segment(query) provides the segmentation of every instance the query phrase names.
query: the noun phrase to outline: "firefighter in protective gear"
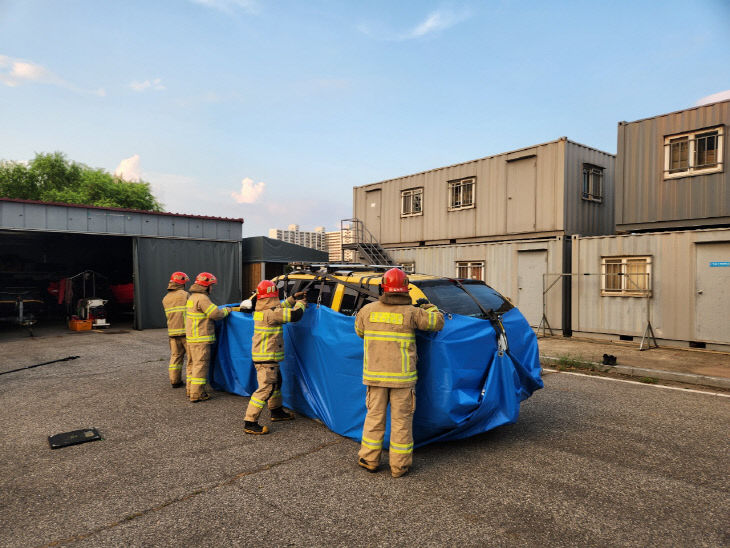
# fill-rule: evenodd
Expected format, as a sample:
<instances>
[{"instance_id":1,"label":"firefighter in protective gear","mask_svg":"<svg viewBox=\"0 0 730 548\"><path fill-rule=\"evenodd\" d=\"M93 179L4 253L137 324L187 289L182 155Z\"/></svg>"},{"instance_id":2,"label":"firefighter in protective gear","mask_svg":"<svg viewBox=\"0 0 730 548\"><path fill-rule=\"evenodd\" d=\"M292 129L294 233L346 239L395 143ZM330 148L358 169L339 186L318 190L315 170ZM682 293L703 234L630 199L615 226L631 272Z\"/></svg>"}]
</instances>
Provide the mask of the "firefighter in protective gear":
<instances>
[{"instance_id":1,"label":"firefighter in protective gear","mask_svg":"<svg viewBox=\"0 0 730 548\"><path fill-rule=\"evenodd\" d=\"M392 477L400 477L408 472L412 464L413 443L412 422L415 409L415 387L417 379L417 356L415 330L438 331L444 327L444 318L435 305L429 303L413 306L408 292L409 280L402 270L393 267L384 274L381 286L382 294L379 301L367 304L356 315L355 328L357 335L364 339L363 383L367 386L366 400L367 414L364 424L358 465L374 473L378 469L384 438L387 408L390 403L391 421L389 456Z\"/></svg>"},{"instance_id":2,"label":"firefighter in protective gear","mask_svg":"<svg viewBox=\"0 0 730 548\"><path fill-rule=\"evenodd\" d=\"M167 293L162 301L167 323L171 355L169 363L169 378L173 388L177 388L183 385L181 378L183 364L186 352L185 321L186 304L188 297L188 293L185 289L185 284L189 281L189 277L183 272L178 271L171 275L167 288Z\"/></svg>"},{"instance_id":3,"label":"firefighter in protective gear","mask_svg":"<svg viewBox=\"0 0 730 548\"><path fill-rule=\"evenodd\" d=\"M295 419L293 415L282 408L282 396L281 391L282 379L278 364L285 358L284 345L283 324L298 321L303 316L306 306L305 292L299 292L283 301L279 302L279 294L275 284L267 279L258 284L254 317L254 334L252 340L252 357L257 373L258 388L252 395L245 414L244 431L249 434L266 434L269 427L258 425L258 418L263 409L264 405L268 404L272 422Z\"/></svg>"},{"instance_id":4,"label":"firefighter in protective gear","mask_svg":"<svg viewBox=\"0 0 730 548\"><path fill-rule=\"evenodd\" d=\"M197 275L194 283L190 288L190 294L186 304L186 334L189 360L188 364L188 387L190 402L197 402L207 400L210 396L206 390L207 376L211 350L211 346L215 341L214 321L227 317L232 310L227 307L220 309L210 300L209 293L212 285L218 282L216 278L212 273L204 272Z\"/></svg>"}]
</instances>

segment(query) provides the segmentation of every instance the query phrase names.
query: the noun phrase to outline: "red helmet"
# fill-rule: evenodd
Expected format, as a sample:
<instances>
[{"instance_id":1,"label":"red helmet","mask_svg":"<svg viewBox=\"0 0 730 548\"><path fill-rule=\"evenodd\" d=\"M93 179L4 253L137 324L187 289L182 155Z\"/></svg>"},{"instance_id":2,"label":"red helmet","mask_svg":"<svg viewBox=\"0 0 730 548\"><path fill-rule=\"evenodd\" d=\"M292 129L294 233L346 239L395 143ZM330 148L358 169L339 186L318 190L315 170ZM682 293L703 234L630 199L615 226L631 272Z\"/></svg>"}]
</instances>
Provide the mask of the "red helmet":
<instances>
[{"instance_id":1,"label":"red helmet","mask_svg":"<svg viewBox=\"0 0 730 548\"><path fill-rule=\"evenodd\" d=\"M186 273L179 271L172 273L170 278L170 282L178 284L183 285L189 281L189 277Z\"/></svg>"},{"instance_id":2,"label":"red helmet","mask_svg":"<svg viewBox=\"0 0 730 548\"><path fill-rule=\"evenodd\" d=\"M276 297L278 298L278 291L275 283L269 280L263 280L258 284L257 289L257 299L264 299Z\"/></svg>"},{"instance_id":3,"label":"red helmet","mask_svg":"<svg viewBox=\"0 0 730 548\"><path fill-rule=\"evenodd\" d=\"M212 274L208 272L203 272L198 274L195 280L195 284L201 285L206 287L217 283L217 278Z\"/></svg>"},{"instance_id":4,"label":"red helmet","mask_svg":"<svg viewBox=\"0 0 730 548\"><path fill-rule=\"evenodd\" d=\"M383 293L408 293L409 280L406 274L398 268L392 268L383 274L382 283Z\"/></svg>"}]
</instances>

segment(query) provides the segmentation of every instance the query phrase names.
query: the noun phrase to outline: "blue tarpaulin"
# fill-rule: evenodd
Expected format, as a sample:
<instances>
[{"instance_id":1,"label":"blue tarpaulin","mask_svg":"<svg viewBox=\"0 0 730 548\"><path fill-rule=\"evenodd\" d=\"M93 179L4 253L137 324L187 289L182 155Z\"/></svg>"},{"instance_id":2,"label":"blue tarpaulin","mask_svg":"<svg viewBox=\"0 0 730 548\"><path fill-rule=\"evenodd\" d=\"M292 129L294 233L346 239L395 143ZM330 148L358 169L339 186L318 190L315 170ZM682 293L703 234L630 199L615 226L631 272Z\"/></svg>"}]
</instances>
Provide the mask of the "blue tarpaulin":
<instances>
[{"instance_id":1,"label":"blue tarpaulin","mask_svg":"<svg viewBox=\"0 0 730 548\"><path fill-rule=\"evenodd\" d=\"M507 352L499 352L495 332L489 321L459 315L447 316L444 329L437 333L417 331L418 363L417 404L414 419L414 442L417 447L436 441L465 438L517 420L520 402L543 386L536 337L520 312L515 307L501 317L510 344ZM320 419L331 431L359 441L365 417L365 387L362 382L363 342L354 332L354 318L310 303L301 321L284 325L286 358L281 364L284 405L306 416ZM213 388L249 397L257 388L256 373L250 356L254 322L250 313L234 312L218 325L217 345L210 376Z\"/></svg>"}]
</instances>

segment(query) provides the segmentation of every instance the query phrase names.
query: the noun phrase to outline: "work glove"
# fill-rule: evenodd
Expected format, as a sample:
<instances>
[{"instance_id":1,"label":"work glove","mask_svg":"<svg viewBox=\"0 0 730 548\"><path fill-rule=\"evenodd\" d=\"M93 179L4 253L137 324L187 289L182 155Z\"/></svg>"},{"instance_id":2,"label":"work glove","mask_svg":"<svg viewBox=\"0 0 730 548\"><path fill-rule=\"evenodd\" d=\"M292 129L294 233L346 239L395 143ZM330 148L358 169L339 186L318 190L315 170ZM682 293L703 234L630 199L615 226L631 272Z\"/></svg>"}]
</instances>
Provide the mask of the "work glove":
<instances>
[{"instance_id":1,"label":"work glove","mask_svg":"<svg viewBox=\"0 0 730 548\"><path fill-rule=\"evenodd\" d=\"M296 292L293 296L296 300L301 300L305 301L307 300L307 296L305 291L298 291L300 292Z\"/></svg>"},{"instance_id":2,"label":"work glove","mask_svg":"<svg viewBox=\"0 0 730 548\"><path fill-rule=\"evenodd\" d=\"M427 309L432 307L433 305L425 298L420 298L416 301L415 305L422 308Z\"/></svg>"}]
</instances>

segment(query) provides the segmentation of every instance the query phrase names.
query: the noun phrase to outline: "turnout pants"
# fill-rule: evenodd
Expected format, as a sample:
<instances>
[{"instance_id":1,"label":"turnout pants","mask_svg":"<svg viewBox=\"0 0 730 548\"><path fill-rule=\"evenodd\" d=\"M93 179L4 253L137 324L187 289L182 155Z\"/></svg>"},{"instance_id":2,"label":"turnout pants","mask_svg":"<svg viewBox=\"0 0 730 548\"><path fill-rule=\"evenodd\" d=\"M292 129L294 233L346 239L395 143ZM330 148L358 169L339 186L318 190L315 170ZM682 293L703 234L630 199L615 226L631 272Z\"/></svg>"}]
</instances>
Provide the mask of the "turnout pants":
<instances>
[{"instance_id":1,"label":"turnout pants","mask_svg":"<svg viewBox=\"0 0 730 548\"><path fill-rule=\"evenodd\" d=\"M259 363L254 363L257 373L258 388L252 395L245 414L245 421L256 422L264 407L268 403L269 409L275 409L282 406L282 400L281 387L282 379L278 362L261 362Z\"/></svg>"},{"instance_id":2,"label":"turnout pants","mask_svg":"<svg viewBox=\"0 0 730 548\"><path fill-rule=\"evenodd\" d=\"M182 370L186 351L186 337L184 336L177 336L169 337L169 340L171 353L169 365L169 377L171 384L176 384L181 381Z\"/></svg>"},{"instance_id":3,"label":"turnout pants","mask_svg":"<svg viewBox=\"0 0 730 548\"><path fill-rule=\"evenodd\" d=\"M367 413L363 429L361 448L358 456L370 464L379 465L385 432L387 407L390 402L391 422L389 456L391 471L400 471L408 468L412 465L413 445L412 425L415 408L415 388L391 388L375 386L367 386L366 404Z\"/></svg>"},{"instance_id":4,"label":"turnout pants","mask_svg":"<svg viewBox=\"0 0 730 548\"><path fill-rule=\"evenodd\" d=\"M206 393L205 387L207 382L207 377L211 350L211 346L207 343L187 343L188 353L188 372L189 376L188 389L188 394L191 401L198 400Z\"/></svg>"}]
</instances>

